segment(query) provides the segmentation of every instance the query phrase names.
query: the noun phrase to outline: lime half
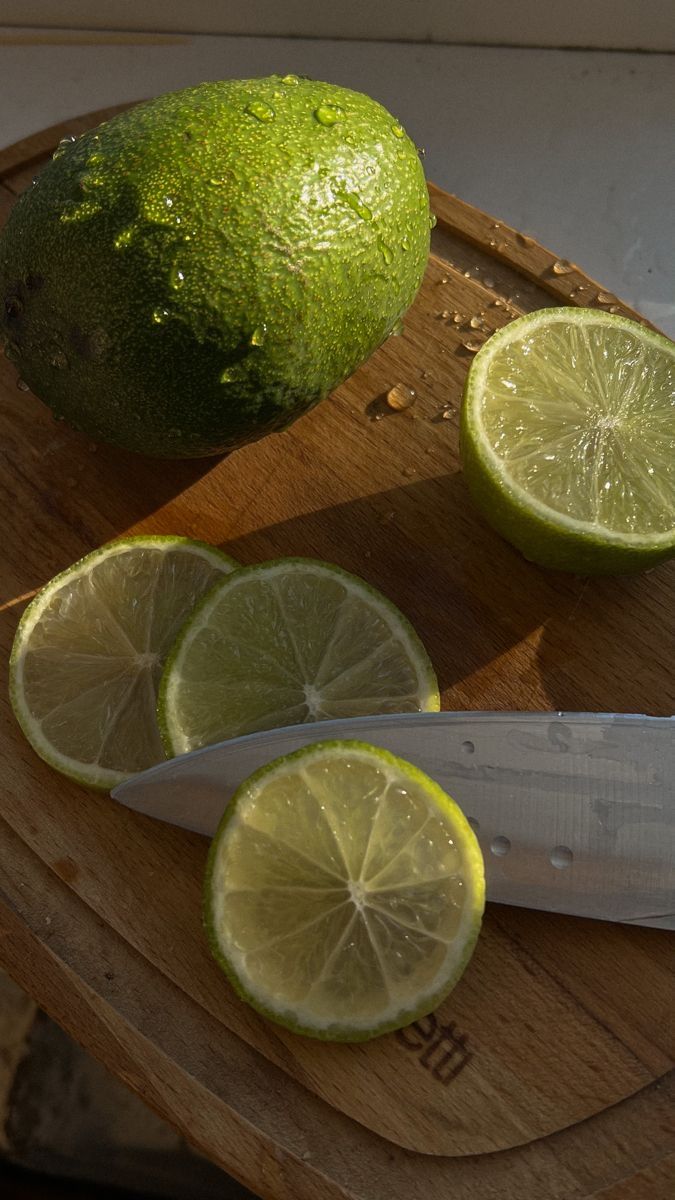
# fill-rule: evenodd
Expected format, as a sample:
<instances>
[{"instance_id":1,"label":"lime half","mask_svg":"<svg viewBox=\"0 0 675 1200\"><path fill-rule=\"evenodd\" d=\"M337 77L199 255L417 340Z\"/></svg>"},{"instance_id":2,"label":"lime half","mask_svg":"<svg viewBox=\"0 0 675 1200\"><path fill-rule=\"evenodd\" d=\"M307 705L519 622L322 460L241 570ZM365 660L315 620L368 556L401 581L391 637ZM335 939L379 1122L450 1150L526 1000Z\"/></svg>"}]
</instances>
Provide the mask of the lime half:
<instances>
[{"instance_id":1,"label":"lime half","mask_svg":"<svg viewBox=\"0 0 675 1200\"><path fill-rule=\"evenodd\" d=\"M214 548L183 537L140 537L114 542L90 554L49 582L25 610L15 636L10 665L10 694L14 711L28 740L39 755L57 769L86 785L109 789L131 774L164 759L165 755L156 720L156 690L164 659L189 611L218 578L237 567L235 562Z\"/></svg>"},{"instance_id":2,"label":"lime half","mask_svg":"<svg viewBox=\"0 0 675 1200\"><path fill-rule=\"evenodd\" d=\"M241 734L308 721L401 711L438 710L440 703L437 681L425 649L408 621L387 599L363 581L334 566L310 559L288 558L242 569L220 581L189 619L168 659L160 689L159 720L167 750L174 755Z\"/></svg>"},{"instance_id":3,"label":"lime half","mask_svg":"<svg viewBox=\"0 0 675 1200\"><path fill-rule=\"evenodd\" d=\"M425 773L384 751L356 741L327 741L278 759L243 782L228 807L211 846L205 881L205 922L212 952L240 995L265 1015L295 1031L328 1040L362 1041L402 1026L431 1011L454 986L471 956L479 932L484 904L483 862L476 838L458 806Z\"/></svg>"},{"instance_id":4,"label":"lime half","mask_svg":"<svg viewBox=\"0 0 675 1200\"><path fill-rule=\"evenodd\" d=\"M636 571L675 554L675 343L629 319L593 309L548 308L518 319L493 335L475 357L468 374L462 407L461 448L466 479L475 501L491 524L529 558L543 565L582 574Z\"/></svg>"}]
</instances>

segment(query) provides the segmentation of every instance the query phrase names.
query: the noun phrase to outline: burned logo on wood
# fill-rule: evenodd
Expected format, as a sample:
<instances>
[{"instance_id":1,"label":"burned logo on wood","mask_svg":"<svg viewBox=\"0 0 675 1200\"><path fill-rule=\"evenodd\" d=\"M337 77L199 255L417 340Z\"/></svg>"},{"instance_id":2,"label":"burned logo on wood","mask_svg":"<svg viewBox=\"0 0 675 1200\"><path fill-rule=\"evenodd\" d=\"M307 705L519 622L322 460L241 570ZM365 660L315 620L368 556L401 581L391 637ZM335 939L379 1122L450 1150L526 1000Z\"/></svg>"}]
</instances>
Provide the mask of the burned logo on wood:
<instances>
[{"instance_id":1,"label":"burned logo on wood","mask_svg":"<svg viewBox=\"0 0 675 1200\"><path fill-rule=\"evenodd\" d=\"M417 1055L419 1063L431 1073L432 1077L446 1086L460 1073L473 1057L468 1045L467 1036L458 1030L454 1021L442 1025L433 1013L396 1032L397 1039L409 1051Z\"/></svg>"}]
</instances>

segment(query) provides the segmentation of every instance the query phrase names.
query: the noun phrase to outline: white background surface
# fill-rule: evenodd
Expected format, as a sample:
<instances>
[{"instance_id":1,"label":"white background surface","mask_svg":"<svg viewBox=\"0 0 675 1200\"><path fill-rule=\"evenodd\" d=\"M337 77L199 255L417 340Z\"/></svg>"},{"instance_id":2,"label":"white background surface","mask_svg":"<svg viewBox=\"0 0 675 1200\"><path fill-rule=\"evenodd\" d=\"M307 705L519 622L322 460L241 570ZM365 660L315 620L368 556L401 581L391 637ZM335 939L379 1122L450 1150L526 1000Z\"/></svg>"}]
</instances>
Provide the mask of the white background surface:
<instances>
[{"instance_id":1,"label":"white background surface","mask_svg":"<svg viewBox=\"0 0 675 1200\"><path fill-rule=\"evenodd\" d=\"M558 254L573 261L675 337L675 55L549 49L211 36L151 37L129 34L70 34L0 29L0 144L6 144L67 116L211 79L292 71L330 80L368 92L392 110L426 152L427 177L466 200L538 238Z\"/></svg>"}]
</instances>

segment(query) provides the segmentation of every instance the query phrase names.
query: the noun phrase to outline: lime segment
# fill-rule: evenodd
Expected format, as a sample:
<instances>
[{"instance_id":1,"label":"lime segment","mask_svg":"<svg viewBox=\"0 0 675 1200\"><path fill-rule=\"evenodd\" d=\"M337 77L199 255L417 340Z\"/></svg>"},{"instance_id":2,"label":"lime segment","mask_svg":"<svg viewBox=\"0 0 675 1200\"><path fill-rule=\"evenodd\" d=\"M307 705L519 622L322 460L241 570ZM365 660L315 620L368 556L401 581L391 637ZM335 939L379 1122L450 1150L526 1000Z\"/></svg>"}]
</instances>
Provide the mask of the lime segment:
<instances>
[{"instance_id":1,"label":"lime segment","mask_svg":"<svg viewBox=\"0 0 675 1200\"><path fill-rule=\"evenodd\" d=\"M160 724L168 751L176 755L227 738L264 729L322 719L440 708L437 682L424 647L406 619L384 596L344 570L312 559L284 559L241 570L220 581L188 620L167 663L160 688L159 711Z\"/></svg>"},{"instance_id":2,"label":"lime segment","mask_svg":"<svg viewBox=\"0 0 675 1200\"><path fill-rule=\"evenodd\" d=\"M433 1009L456 983L468 961L479 931L484 901L483 865L477 840L457 805L430 779L414 767L384 751L360 742L322 742L275 761L242 784L228 808L211 847L205 886L205 916L212 952L241 995L266 1015L298 1032L335 1040L363 1040L408 1023Z\"/></svg>"},{"instance_id":3,"label":"lime segment","mask_svg":"<svg viewBox=\"0 0 675 1200\"><path fill-rule=\"evenodd\" d=\"M52 580L28 606L17 629L11 657L10 692L15 714L34 749L54 767L87 785L109 789L128 776L165 758L156 718L156 690L165 656L186 616L214 581L237 566L230 558L205 544L180 537L138 537L116 542L97 550Z\"/></svg>"},{"instance_id":4,"label":"lime segment","mask_svg":"<svg viewBox=\"0 0 675 1200\"><path fill-rule=\"evenodd\" d=\"M675 344L627 318L592 309L550 308L522 317L493 335L477 355L467 378L462 415L462 455L469 486L482 511L498 530L531 558L545 565L585 573L639 569L675 553Z\"/></svg>"}]
</instances>

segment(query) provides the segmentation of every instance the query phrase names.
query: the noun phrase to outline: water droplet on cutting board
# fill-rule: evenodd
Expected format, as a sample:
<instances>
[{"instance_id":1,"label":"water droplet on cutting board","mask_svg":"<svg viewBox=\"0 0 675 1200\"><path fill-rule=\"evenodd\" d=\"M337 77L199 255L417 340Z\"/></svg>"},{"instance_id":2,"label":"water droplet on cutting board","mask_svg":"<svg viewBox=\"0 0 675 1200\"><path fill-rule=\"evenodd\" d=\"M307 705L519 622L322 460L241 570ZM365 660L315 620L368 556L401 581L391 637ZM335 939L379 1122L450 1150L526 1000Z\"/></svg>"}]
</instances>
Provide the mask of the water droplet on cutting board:
<instances>
[{"instance_id":1,"label":"water droplet on cutting board","mask_svg":"<svg viewBox=\"0 0 675 1200\"><path fill-rule=\"evenodd\" d=\"M605 305L615 304L617 298L611 294L603 292L599 292L596 297L596 302Z\"/></svg>"},{"instance_id":2,"label":"water droplet on cutting board","mask_svg":"<svg viewBox=\"0 0 675 1200\"><path fill-rule=\"evenodd\" d=\"M553 848L550 854L550 859L551 865L558 869L564 869L572 865L573 861L573 851L567 846L560 845Z\"/></svg>"},{"instance_id":3,"label":"water droplet on cutting board","mask_svg":"<svg viewBox=\"0 0 675 1200\"><path fill-rule=\"evenodd\" d=\"M467 350L472 353L476 353L480 349L483 344L482 340L474 338L469 338L462 340L461 345Z\"/></svg>"},{"instance_id":4,"label":"water droplet on cutting board","mask_svg":"<svg viewBox=\"0 0 675 1200\"><path fill-rule=\"evenodd\" d=\"M573 265L566 259L559 259L554 262L552 267L553 273L559 276L571 273L574 269Z\"/></svg>"},{"instance_id":5,"label":"water droplet on cutting board","mask_svg":"<svg viewBox=\"0 0 675 1200\"><path fill-rule=\"evenodd\" d=\"M490 276L486 276L483 281L484 285L488 288L493 288L495 285L495 281Z\"/></svg>"},{"instance_id":6,"label":"water droplet on cutting board","mask_svg":"<svg viewBox=\"0 0 675 1200\"><path fill-rule=\"evenodd\" d=\"M394 411L400 411L408 409L414 405L416 397L415 390L401 383L397 383L390 388L386 395L387 406Z\"/></svg>"},{"instance_id":7,"label":"water droplet on cutting board","mask_svg":"<svg viewBox=\"0 0 675 1200\"><path fill-rule=\"evenodd\" d=\"M29 385L21 378L19 378L16 385L19 390L23 392L27 392L30 391Z\"/></svg>"}]
</instances>

